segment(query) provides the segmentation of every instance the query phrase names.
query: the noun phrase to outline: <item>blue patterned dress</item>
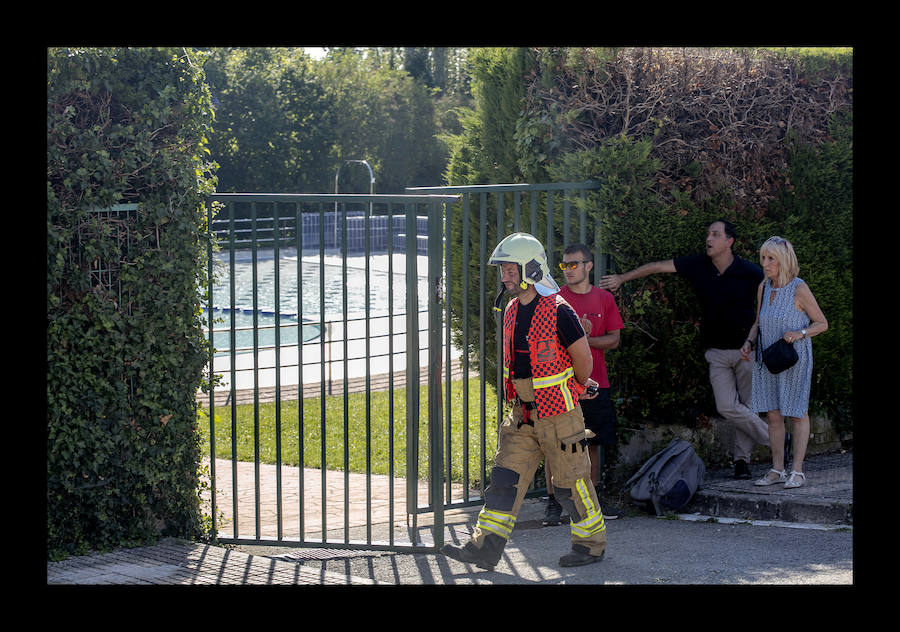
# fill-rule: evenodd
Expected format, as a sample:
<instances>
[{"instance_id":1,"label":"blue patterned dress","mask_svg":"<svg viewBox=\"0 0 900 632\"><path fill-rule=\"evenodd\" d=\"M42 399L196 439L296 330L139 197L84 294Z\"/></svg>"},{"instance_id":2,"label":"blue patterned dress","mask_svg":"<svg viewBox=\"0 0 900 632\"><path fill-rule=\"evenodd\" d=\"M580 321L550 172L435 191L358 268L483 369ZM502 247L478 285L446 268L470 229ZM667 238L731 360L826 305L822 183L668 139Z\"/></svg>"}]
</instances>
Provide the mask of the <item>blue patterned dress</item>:
<instances>
[{"instance_id":1,"label":"blue patterned dress","mask_svg":"<svg viewBox=\"0 0 900 632\"><path fill-rule=\"evenodd\" d=\"M813 362L811 341L808 336L792 343L798 355L798 361L794 366L776 375L771 374L758 356L753 375L752 386L751 409L757 412L766 412L770 410L779 410L783 416L802 418L808 411ZM760 318L761 337L757 341L759 349L764 349L783 336L786 331L798 331L809 326L811 321L807 313L797 310L794 304L795 290L804 280L795 278L782 288L772 289L769 279L765 281ZM769 303L772 291L776 291L773 303Z\"/></svg>"}]
</instances>

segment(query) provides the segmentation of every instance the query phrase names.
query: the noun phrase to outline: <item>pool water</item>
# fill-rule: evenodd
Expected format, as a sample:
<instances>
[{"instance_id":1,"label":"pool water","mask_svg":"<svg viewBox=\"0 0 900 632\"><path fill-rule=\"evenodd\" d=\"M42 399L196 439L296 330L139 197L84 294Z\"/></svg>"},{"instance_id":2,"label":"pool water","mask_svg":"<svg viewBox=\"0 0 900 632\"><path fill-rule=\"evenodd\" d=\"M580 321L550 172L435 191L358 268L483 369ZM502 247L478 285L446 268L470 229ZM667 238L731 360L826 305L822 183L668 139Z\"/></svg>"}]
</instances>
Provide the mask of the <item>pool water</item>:
<instances>
[{"instance_id":1,"label":"pool water","mask_svg":"<svg viewBox=\"0 0 900 632\"><path fill-rule=\"evenodd\" d=\"M302 343L314 341L322 335L321 321L342 321L345 317L344 294L344 266L339 256L304 256L301 260L299 303L302 307L302 315L298 310L298 264L296 255L280 257L278 270L280 345L297 345L298 315L303 318ZM234 264L234 306L232 310L229 281L230 263L227 253L216 258L213 302L214 322L214 344L218 355L231 351L231 326L235 327L235 351L244 352L253 350L253 263L249 253L237 253ZM403 314L406 310L406 277L404 263L395 259L391 275L388 271L387 255L369 257L369 318ZM256 314L258 326L257 345L261 347L275 345L275 259L264 254L256 259ZM365 257L348 257L346 264L346 317L349 321L366 317L366 292ZM419 310L427 309L426 277L420 275L418 292ZM389 304L389 287L393 290L393 306ZM324 318L319 314L324 300Z\"/></svg>"}]
</instances>

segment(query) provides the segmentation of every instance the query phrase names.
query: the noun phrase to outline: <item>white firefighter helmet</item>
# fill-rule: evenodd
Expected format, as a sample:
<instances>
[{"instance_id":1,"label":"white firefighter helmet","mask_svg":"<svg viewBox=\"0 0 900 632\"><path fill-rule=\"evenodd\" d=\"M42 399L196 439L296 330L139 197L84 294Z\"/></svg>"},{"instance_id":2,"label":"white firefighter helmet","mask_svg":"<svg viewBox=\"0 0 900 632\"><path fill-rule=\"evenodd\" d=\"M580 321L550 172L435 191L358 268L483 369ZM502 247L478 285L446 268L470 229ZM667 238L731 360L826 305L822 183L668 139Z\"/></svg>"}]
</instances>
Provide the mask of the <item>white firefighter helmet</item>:
<instances>
[{"instance_id":1,"label":"white firefighter helmet","mask_svg":"<svg viewBox=\"0 0 900 632\"><path fill-rule=\"evenodd\" d=\"M521 282L534 285L536 291L542 296L546 296L559 292L560 288L552 277L550 271L543 246L535 237L527 233L520 232L509 235L498 244L487 262L492 265L499 265L503 263L517 263L520 267Z\"/></svg>"}]
</instances>

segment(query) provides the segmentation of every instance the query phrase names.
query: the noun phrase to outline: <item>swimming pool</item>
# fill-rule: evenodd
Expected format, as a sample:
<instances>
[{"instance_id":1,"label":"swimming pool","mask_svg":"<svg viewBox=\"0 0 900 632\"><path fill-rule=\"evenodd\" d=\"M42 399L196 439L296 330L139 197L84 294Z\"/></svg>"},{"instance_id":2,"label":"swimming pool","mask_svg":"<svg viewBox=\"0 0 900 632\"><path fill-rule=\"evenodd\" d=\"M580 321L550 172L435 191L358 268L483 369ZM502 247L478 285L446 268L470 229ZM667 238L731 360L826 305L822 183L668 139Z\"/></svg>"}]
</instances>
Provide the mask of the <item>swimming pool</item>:
<instances>
[{"instance_id":1,"label":"swimming pool","mask_svg":"<svg viewBox=\"0 0 900 632\"><path fill-rule=\"evenodd\" d=\"M302 319L302 343L312 342L321 337L324 323L348 320L348 331L352 331L353 321L358 321L362 328L366 313L366 258L362 256L347 257L346 266L339 255L301 255L299 266L296 251L281 252L278 263L278 302L276 306L276 264L273 251L257 251L255 307L252 254L248 251L236 251L234 259L234 304L231 298L231 259L229 253L218 253L215 258L212 300L215 321L213 342L219 356L231 351L231 330L234 326L235 353L252 352L254 311L257 319L257 347L274 346L277 306L280 345L297 345L298 317ZM369 256L368 306L370 318L404 314L406 310L406 270L405 254L395 254L390 262L386 254ZM427 257L418 256L418 301L420 310L427 309L427 277L422 274L427 268ZM346 284L346 307L343 299Z\"/></svg>"}]
</instances>

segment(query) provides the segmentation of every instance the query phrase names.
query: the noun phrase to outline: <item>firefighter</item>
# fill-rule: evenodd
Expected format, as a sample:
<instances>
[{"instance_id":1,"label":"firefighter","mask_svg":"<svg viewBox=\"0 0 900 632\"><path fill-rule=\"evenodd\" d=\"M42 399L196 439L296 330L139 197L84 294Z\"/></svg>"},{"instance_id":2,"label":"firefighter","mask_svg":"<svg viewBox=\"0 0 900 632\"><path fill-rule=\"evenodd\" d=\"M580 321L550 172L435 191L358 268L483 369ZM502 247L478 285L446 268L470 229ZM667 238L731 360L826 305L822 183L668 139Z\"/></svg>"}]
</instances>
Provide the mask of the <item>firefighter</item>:
<instances>
[{"instance_id":1,"label":"firefighter","mask_svg":"<svg viewBox=\"0 0 900 632\"><path fill-rule=\"evenodd\" d=\"M543 245L529 233L515 233L500 241L489 260L490 265L500 265L502 289L495 307L498 311L504 291L512 297L503 313L504 386L506 400L513 402L512 410L499 428L498 447L483 505L470 540L461 546L446 544L440 551L447 556L491 571L498 562L512 530L529 485L541 460L545 459L550 464L556 497L570 515L571 551L560 558L559 563L563 567L578 566L599 561L605 552L606 538L604 518L590 479L590 465L584 421L578 400L596 397L597 383L590 379L592 358L586 335L572 307L558 293L559 287L551 277Z\"/></svg>"}]
</instances>

